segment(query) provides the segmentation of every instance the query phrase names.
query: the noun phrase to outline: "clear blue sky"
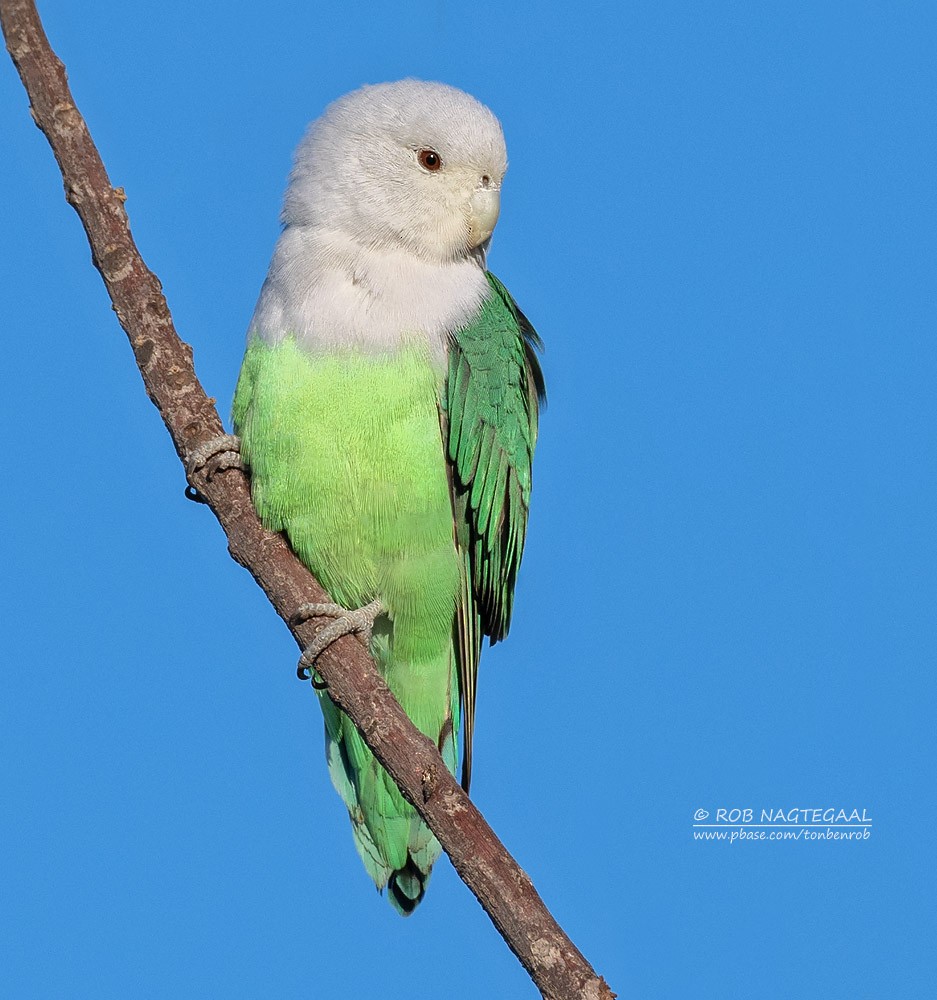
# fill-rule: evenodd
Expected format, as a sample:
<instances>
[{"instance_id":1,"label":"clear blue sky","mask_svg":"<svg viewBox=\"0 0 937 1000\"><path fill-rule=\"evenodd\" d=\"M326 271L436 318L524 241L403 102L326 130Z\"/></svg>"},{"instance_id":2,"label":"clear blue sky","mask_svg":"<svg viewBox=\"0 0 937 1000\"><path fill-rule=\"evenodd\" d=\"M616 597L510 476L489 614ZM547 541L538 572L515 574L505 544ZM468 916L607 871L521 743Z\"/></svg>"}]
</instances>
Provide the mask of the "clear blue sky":
<instances>
[{"instance_id":1,"label":"clear blue sky","mask_svg":"<svg viewBox=\"0 0 937 1000\"><path fill-rule=\"evenodd\" d=\"M125 186L136 240L161 281L204 384L227 415L248 320L270 256L292 146L327 102L357 85L410 75L448 81L485 100L502 118L512 162L490 262L543 334L550 399L537 458L533 514L511 637L482 658L473 796L581 949L624 998L900 999L930 996L934 980L935 685L937 657L937 187L933 3L799 3L453 4L89 4L47 0L41 12L115 183ZM19 998L535 997L533 986L444 859L416 916L400 920L366 879L323 761L321 721L312 693L295 679L295 645L247 574L232 562L210 512L183 499L183 472L141 384L43 137L32 126L13 66L0 59L3 492L3 685L0 719L0 995ZM729 808L865 808L874 825L866 842L695 842L693 812Z\"/></svg>"}]
</instances>

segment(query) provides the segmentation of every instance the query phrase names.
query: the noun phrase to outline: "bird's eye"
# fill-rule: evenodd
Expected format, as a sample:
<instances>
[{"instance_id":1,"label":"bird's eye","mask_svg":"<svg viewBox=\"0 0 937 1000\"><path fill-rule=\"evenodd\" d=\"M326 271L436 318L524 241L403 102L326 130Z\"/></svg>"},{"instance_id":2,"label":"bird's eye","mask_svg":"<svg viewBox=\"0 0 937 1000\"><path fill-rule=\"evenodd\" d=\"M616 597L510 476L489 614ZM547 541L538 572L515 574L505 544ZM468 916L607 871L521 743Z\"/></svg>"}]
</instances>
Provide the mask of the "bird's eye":
<instances>
[{"instance_id":1,"label":"bird's eye","mask_svg":"<svg viewBox=\"0 0 937 1000\"><path fill-rule=\"evenodd\" d=\"M431 149L420 149L417 154L418 161L422 167L428 171L434 172L439 170L442 165L442 161L438 153Z\"/></svg>"}]
</instances>

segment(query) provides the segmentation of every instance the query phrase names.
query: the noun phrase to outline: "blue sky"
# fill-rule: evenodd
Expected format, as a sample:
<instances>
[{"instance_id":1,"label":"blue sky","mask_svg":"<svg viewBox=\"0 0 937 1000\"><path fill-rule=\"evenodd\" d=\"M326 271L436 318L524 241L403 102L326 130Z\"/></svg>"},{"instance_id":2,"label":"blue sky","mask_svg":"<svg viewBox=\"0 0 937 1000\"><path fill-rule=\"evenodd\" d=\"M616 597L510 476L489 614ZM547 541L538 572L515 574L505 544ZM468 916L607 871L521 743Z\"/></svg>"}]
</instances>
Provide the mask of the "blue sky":
<instances>
[{"instance_id":1,"label":"blue sky","mask_svg":"<svg viewBox=\"0 0 937 1000\"><path fill-rule=\"evenodd\" d=\"M473 796L579 947L624 998L921 998L934 982L934 733L937 632L937 207L933 4L795 3L458 4L123 4L47 1L41 12L115 183L125 186L136 240L162 284L204 384L227 415L249 317L270 256L292 147L327 102L357 85L410 75L448 81L486 101L504 121L511 163L490 263L543 334L550 404L542 422L529 539L510 638L482 658ZM5 662L0 724L0 993L13 997L534 997L534 987L444 859L416 916L404 922L375 894L356 857L343 808L328 783L315 698L294 677L295 645L247 574L232 562L210 512L183 499L184 475L141 384L44 140L32 126L13 66L0 59L0 175L6 195L0 257L5 348L0 384L4 453L2 584ZM726 843L693 840L693 813L728 808L864 808L874 823L868 841Z\"/></svg>"}]
</instances>

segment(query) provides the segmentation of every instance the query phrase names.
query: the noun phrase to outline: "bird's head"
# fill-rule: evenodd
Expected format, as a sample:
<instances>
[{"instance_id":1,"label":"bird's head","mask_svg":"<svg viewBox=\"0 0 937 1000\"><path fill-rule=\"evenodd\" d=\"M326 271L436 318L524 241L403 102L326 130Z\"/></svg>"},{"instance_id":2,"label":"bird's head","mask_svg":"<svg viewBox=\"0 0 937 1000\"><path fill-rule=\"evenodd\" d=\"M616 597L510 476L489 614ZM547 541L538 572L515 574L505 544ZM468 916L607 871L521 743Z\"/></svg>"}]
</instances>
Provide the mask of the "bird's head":
<instances>
[{"instance_id":1,"label":"bird's head","mask_svg":"<svg viewBox=\"0 0 937 1000\"><path fill-rule=\"evenodd\" d=\"M360 246L377 249L404 249L430 261L451 261L484 251L498 218L501 184L508 164L501 124L491 111L468 94L446 85L409 79L400 82L366 86L337 100L313 123L298 148L284 204L283 221L287 226L313 226L347 237Z\"/></svg>"}]
</instances>

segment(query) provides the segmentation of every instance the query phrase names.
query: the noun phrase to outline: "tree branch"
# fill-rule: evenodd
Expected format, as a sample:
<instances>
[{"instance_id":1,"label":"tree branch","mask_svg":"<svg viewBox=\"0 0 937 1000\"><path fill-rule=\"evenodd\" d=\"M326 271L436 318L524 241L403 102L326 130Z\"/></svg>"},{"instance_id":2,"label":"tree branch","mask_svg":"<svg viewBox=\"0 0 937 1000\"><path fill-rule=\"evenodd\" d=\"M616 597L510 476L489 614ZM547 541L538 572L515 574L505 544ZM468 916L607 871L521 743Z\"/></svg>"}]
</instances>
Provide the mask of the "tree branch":
<instances>
[{"instance_id":1,"label":"tree branch","mask_svg":"<svg viewBox=\"0 0 937 1000\"><path fill-rule=\"evenodd\" d=\"M373 752L438 838L461 878L475 895L547 1000L610 1000L615 996L559 927L531 883L446 768L434 745L411 724L358 641L348 636L331 645L316 664L333 700L348 714ZM119 320L128 337L147 392L162 417L183 463L198 446L224 433L213 399L208 399L195 374L191 348L179 339L157 277L145 266L130 233L122 189L112 187L102 161L69 91L65 69L49 45L33 0L0 0L0 20L8 49L30 99L33 119L48 139L63 176L66 198L77 211ZM314 636L315 622L295 627L289 624L301 603L328 601L326 594L280 536L264 530L252 506L248 480L239 469L227 469L208 478L201 470L190 474L190 482L212 509L225 531L231 556L251 573L303 648Z\"/></svg>"}]
</instances>

